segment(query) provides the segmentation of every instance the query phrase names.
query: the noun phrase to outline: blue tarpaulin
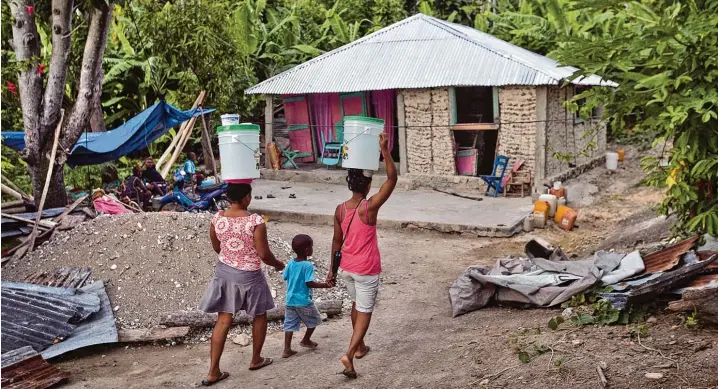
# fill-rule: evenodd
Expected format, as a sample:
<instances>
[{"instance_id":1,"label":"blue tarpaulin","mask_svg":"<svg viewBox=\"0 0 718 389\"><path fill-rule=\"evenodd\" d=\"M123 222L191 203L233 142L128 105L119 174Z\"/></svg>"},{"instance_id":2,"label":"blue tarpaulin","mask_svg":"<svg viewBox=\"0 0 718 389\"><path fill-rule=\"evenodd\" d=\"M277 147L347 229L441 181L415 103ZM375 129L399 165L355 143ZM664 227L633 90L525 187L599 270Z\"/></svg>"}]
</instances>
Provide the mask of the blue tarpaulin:
<instances>
[{"instance_id":1,"label":"blue tarpaulin","mask_svg":"<svg viewBox=\"0 0 718 389\"><path fill-rule=\"evenodd\" d=\"M215 109L198 109L182 111L164 101L160 101L117 128L106 132L85 132L76 143L69 155L66 163L72 167L82 165L94 165L112 161L137 150L145 148L172 128L177 126L192 117L211 112ZM1 132L3 144L21 152L25 147L24 132Z\"/></svg>"}]
</instances>

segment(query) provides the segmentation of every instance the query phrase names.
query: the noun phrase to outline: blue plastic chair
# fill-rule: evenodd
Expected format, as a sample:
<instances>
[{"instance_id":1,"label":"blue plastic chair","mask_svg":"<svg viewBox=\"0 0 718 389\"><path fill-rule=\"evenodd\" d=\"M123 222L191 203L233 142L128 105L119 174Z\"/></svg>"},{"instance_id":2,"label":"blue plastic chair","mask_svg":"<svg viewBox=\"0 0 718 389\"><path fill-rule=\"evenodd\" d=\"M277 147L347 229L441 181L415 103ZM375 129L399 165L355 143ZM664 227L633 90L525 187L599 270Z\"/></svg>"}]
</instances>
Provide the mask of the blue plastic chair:
<instances>
[{"instance_id":1,"label":"blue plastic chair","mask_svg":"<svg viewBox=\"0 0 718 389\"><path fill-rule=\"evenodd\" d=\"M481 175L480 178L487 183L487 189L485 195L490 196L497 197L499 193L503 192L503 180L507 167L509 161L509 157L501 155L497 155L494 162L492 174L490 175Z\"/></svg>"},{"instance_id":2,"label":"blue plastic chair","mask_svg":"<svg viewBox=\"0 0 718 389\"><path fill-rule=\"evenodd\" d=\"M337 139L331 140L322 138L322 157L321 159L322 163L328 167L333 166L338 166L341 160L341 152L343 144L343 130L342 121L335 123Z\"/></svg>"}]
</instances>

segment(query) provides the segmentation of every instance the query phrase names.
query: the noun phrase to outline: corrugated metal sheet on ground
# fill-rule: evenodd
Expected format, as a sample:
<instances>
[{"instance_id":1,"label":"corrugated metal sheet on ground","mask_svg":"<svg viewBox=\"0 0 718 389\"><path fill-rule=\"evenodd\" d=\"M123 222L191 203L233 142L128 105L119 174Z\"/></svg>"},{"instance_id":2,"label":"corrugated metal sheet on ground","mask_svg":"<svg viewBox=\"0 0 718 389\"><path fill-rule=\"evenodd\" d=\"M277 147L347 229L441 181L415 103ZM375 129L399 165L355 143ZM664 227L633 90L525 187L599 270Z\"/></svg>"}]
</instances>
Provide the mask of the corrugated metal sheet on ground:
<instances>
[{"instance_id":1,"label":"corrugated metal sheet on ground","mask_svg":"<svg viewBox=\"0 0 718 389\"><path fill-rule=\"evenodd\" d=\"M60 267L51 272L38 271L25 278L24 282L40 285L63 288L82 288L92 273L91 268Z\"/></svg>"},{"instance_id":2,"label":"corrugated metal sheet on ground","mask_svg":"<svg viewBox=\"0 0 718 389\"><path fill-rule=\"evenodd\" d=\"M43 357L48 359L76 349L97 344L114 343L118 341L118 334L110 301L102 281L95 281L95 282L82 288L82 291L89 294L96 294L99 298L101 302L101 310L90 315L87 319L80 323L66 339L59 343L52 345L41 353Z\"/></svg>"},{"instance_id":3,"label":"corrugated metal sheet on ground","mask_svg":"<svg viewBox=\"0 0 718 389\"><path fill-rule=\"evenodd\" d=\"M700 261L706 260L712 256L718 254L718 251L699 251L696 253ZM707 270L718 270L718 262L712 262L707 268Z\"/></svg>"},{"instance_id":4,"label":"corrugated metal sheet on ground","mask_svg":"<svg viewBox=\"0 0 718 389\"><path fill-rule=\"evenodd\" d=\"M69 372L64 372L49 364L30 347L25 347L2 355L3 361L13 361L13 362L7 365L3 362L1 384L3 389L45 389L66 381L70 376Z\"/></svg>"},{"instance_id":5,"label":"corrugated metal sheet on ground","mask_svg":"<svg viewBox=\"0 0 718 389\"><path fill-rule=\"evenodd\" d=\"M686 290L694 290L703 289L718 288L718 274L705 274L698 276L694 279L687 285L685 287L674 290L673 293L679 294L683 294Z\"/></svg>"},{"instance_id":6,"label":"corrugated metal sheet on ground","mask_svg":"<svg viewBox=\"0 0 718 389\"><path fill-rule=\"evenodd\" d=\"M246 94L290 94L352 92L374 90L425 88L448 86L557 85L574 75L576 68L560 66L556 61L529 51L472 28L448 22L422 14L417 14L360 39L292 68L246 90ZM574 80L575 84L616 86L616 84L593 75L582 79Z\"/></svg>"},{"instance_id":7,"label":"corrugated metal sheet on ground","mask_svg":"<svg viewBox=\"0 0 718 389\"><path fill-rule=\"evenodd\" d=\"M695 236L647 255L643 257L645 268L644 273L655 273L667 271L672 269L678 265L680 260L681 256L690 250L697 240L699 236Z\"/></svg>"},{"instance_id":8,"label":"corrugated metal sheet on ground","mask_svg":"<svg viewBox=\"0 0 718 389\"><path fill-rule=\"evenodd\" d=\"M100 311L100 299L96 293L87 293L74 289L67 289L50 287L24 283L3 282L1 287L2 301L1 321L2 329L2 351L7 352L25 346L31 346L37 351L41 351L71 334L79 322L87 318L91 313Z\"/></svg>"}]
</instances>

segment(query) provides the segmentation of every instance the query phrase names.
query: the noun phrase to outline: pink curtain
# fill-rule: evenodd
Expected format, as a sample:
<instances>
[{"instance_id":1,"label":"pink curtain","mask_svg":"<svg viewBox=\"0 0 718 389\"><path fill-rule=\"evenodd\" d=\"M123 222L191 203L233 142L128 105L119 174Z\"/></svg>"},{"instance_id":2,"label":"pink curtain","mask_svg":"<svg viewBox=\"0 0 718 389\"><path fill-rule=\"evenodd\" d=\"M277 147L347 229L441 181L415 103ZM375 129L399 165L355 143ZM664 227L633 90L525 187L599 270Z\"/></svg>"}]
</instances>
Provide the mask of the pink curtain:
<instances>
[{"instance_id":1,"label":"pink curtain","mask_svg":"<svg viewBox=\"0 0 718 389\"><path fill-rule=\"evenodd\" d=\"M371 92L371 103L373 107L374 116L385 121L385 133L387 134L389 146L389 150L393 150L394 144L394 137L395 133L394 128L395 124L394 122L395 112L396 90L382 90L380 91L375 91Z\"/></svg>"},{"instance_id":2,"label":"pink curtain","mask_svg":"<svg viewBox=\"0 0 718 389\"><path fill-rule=\"evenodd\" d=\"M332 115L332 94L312 94L310 97L310 105L312 112L312 124L315 131L315 137L317 144L317 150L319 150L321 155L323 155L323 147L325 142L329 142L335 139L334 125Z\"/></svg>"}]
</instances>

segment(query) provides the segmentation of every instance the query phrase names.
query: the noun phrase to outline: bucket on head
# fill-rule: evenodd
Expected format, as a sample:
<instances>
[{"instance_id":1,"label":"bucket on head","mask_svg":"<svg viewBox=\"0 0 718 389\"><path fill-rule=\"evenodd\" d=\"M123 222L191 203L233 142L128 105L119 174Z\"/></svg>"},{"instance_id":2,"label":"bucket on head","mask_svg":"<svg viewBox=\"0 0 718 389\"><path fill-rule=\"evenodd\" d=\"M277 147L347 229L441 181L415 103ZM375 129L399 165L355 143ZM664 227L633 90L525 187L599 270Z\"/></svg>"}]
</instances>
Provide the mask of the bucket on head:
<instances>
[{"instance_id":1,"label":"bucket on head","mask_svg":"<svg viewBox=\"0 0 718 389\"><path fill-rule=\"evenodd\" d=\"M606 155L606 168L609 170L616 170L618 166L618 161L619 157L618 153L614 152L607 152Z\"/></svg>"},{"instance_id":2,"label":"bucket on head","mask_svg":"<svg viewBox=\"0 0 718 389\"><path fill-rule=\"evenodd\" d=\"M240 116L237 114L224 114L222 115L221 116L221 122L222 126L224 126L235 125L240 124Z\"/></svg>"},{"instance_id":3,"label":"bucket on head","mask_svg":"<svg viewBox=\"0 0 718 389\"><path fill-rule=\"evenodd\" d=\"M348 169L359 169L376 171L379 167L380 150L379 141L379 136L384 130L384 120L361 116L346 116L343 123L344 133L343 131L344 141L342 149L342 167Z\"/></svg>"},{"instance_id":4,"label":"bucket on head","mask_svg":"<svg viewBox=\"0 0 718 389\"><path fill-rule=\"evenodd\" d=\"M219 141L220 163L222 175L223 179L228 182L235 180L246 180L260 177L260 130L259 126L254 124L245 123L226 126L219 126L217 130Z\"/></svg>"}]
</instances>

